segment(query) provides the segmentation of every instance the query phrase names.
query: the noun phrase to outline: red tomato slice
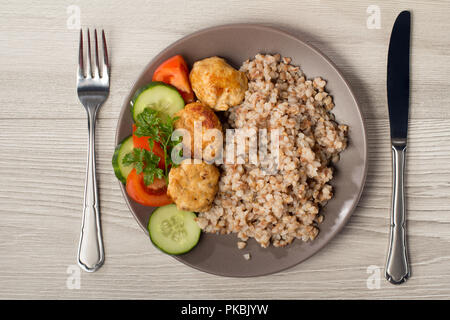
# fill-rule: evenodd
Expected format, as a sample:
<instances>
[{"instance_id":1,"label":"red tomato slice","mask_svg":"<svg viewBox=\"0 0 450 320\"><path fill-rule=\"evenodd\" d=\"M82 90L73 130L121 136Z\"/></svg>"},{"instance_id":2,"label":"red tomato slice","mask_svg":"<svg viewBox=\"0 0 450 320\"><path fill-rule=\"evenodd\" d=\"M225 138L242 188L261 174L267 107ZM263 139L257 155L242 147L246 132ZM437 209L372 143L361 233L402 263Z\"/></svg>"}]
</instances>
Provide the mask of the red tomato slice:
<instances>
[{"instance_id":1,"label":"red tomato slice","mask_svg":"<svg viewBox=\"0 0 450 320\"><path fill-rule=\"evenodd\" d=\"M191 91L187 93L183 91L179 91L182 97L186 104L191 103L195 101L194 96L194 95L193 91Z\"/></svg>"},{"instance_id":2,"label":"red tomato slice","mask_svg":"<svg viewBox=\"0 0 450 320\"><path fill-rule=\"evenodd\" d=\"M170 58L161 64L155 71L153 75L153 81L161 81L176 87L182 96L186 103L190 103L194 101L194 94L191 87L189 80L189 71L187 65L185 61L181 55L177 55Z\"/></svg>"},{"instance_id":3,"label":"red tomato slice","mask_svg":"<svg viewBox=\"0 0 450 320\"><path fill-rule=\"evenodd\" d=\"M137 128L136 124L132 124L133 132L133 144L135 148L139 148L144 149L150 151L149 142L149 140L148 142L149 137L142 136L144 137L139 137L134 134ZM165 170L164 152L160 144L155 142L153 146L152 153L156 155L160 158L160 160L158 164L158 167Z\"/></svg>"},{"instance_id":4,"label":"red tomato slice","mask_svg":"<svg viewBox=\"0 0 450 320\"><path fill-rule=\"evenodd\" d=\"M139 203L146 206L158 207L173 203L172 199L167 195L167 187L164 179L156 179L152 185L148 186L145 185L143 179L143 174L137 174L134 168L130 173L127 178L126 187L127 194L134 200Z\"/></svg>"}]
</instances>

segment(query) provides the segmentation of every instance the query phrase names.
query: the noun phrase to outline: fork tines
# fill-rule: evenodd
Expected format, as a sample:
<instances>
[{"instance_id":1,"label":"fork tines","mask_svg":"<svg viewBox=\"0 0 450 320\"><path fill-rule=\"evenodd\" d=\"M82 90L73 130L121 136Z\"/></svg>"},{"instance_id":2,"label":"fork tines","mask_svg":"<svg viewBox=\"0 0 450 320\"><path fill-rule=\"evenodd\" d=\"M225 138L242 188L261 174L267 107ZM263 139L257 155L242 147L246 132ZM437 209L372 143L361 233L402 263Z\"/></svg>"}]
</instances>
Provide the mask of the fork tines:
<instances>
[{"instance_id":1,"label":"fork tines","mask_svg":"<svg viewBox=\"0 0 450 320\"><path fill-rule=\"evenodd\" d=\"M100 78L109 77L109 67L108 54L105 34L103 29L102 32L102 46L103 58L100 66L99 58L98 45L97 31L95 28L94 33L95 40L94 45L94 63L92 63L91 55L91 46L90 31L91 30L87 29L87 41L86 64L84 60L83 37L83 31L81 28L80 31L79 60L78 70L78 74L80 78Z\"/></svg>"}]
</instances>

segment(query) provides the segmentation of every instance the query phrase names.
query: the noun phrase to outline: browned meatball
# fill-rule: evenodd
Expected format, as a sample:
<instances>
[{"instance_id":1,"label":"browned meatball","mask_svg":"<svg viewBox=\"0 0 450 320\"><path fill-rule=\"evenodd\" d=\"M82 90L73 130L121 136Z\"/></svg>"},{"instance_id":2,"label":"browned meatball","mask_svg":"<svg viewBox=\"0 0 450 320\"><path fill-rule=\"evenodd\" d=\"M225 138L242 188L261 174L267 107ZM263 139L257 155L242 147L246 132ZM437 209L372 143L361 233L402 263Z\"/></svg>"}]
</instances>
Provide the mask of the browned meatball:
<instances>
[{"instance_id":1,"label":"browned meatball","mask_svg":"<svg viewBox=\"0 0 450 320\"><path fill-rule=\"evenodd\" d=\"M192 88L198 99L206 105L218 111L226 111L231 107L239 104L243 101L248 85L246 75L230 66L224 59L217 57L211 57L195 62L190 73L190 80Z\"/></svg>"},{"instance_id":2,"label":"browned meatball","mask_svg":"<svg viewBox=\"0 0 450 320\"><path fill-rule=\"evenodd\" d=\"M212 109L199 102L195 102L187 105L181 110L174 115L180 118L174 122L174 129L185 129L189 132L191 140L190 143L191 156L194 157L195 153L194 144L194 122L197 121L201 123L202 129L202 134L201 147L203 151L203 158L208 161L213 159L217 154L222 146L222 141L217 141L212 137L208 137L206 134L209 129L217 129L221 134L222 128L220 121ZM198 148L201 146L198 143Z\"/></svg>"},{"instance_id":3,"label":"browned meatball","mask_svg":"<svg viewBox=\"0 0 450 320\"><path fill-rule=\"evenodd\" d=\"M169 173L169 181L167 193L173 200L177 206L178 209L187 211L202 212L208 211L211 207L218 189L219 172L218 168L213 165L205 163L196 164L190 159L186 159L177 167L172 168Z\"/></svg>"}]
</instances>

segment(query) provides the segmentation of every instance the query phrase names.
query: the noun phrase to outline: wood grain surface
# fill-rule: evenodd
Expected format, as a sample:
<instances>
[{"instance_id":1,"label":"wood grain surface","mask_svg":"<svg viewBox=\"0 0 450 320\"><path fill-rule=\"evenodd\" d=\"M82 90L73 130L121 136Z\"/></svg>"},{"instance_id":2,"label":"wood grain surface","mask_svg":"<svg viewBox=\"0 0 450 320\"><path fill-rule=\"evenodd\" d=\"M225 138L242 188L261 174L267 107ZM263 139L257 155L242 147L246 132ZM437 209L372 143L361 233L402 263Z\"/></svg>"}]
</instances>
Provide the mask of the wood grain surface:
<instances>
[{"instance_id":1,"label":"wood grain surface","mask_svg":"<svg viewBox=\"0 0 450 320\"><path fill-rule=\"evenodd\" d=\"M67 298L132 299L217 298L234 299L389 298L450 298L450 130L448 122L450 118L450 3L446 1L281 1L210 1L116 1L20 1L0 2L0 298ZM240 22L260 23L287 30L317 47L331 58L351 84L364 111L369 139L369 168L366 186L361 200L348 225L329 245L307 261L286 271L268 276L243 279L225 278L203 273L185 266L154 248L134 220L124 202L110 164L118 115L123 101L141 70L156 54L174 41L190 33L209 26ZM85 112L76 95L75 80L78 40L78 31L68 22L73 10L79 7L82 27L101 27L106 29L112 64L111 95L99 113L97 124L97 162L106 263L98 272L91 274L81 272L79 289L70 285L72 268L75 264L81 222L87 143L87 123ZM412 276L404 285L394 286L384 281L384 266L388 240L391 181L391 163L385 86L387 49L391 29L396 15L403 9L412 10L412 86L409 142L406 183L409 245ZM380 8L380 29L369 29L366 24L370 4Z\"/></svg>"}]
</instances>

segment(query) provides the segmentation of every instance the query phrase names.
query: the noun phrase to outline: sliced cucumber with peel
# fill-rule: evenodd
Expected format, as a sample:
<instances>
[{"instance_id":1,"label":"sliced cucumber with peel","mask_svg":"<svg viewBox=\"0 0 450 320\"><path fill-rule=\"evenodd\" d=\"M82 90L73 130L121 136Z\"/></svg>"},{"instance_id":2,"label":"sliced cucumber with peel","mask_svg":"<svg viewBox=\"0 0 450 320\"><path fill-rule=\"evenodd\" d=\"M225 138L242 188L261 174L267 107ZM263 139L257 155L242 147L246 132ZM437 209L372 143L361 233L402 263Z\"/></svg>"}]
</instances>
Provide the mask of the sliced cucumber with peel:
<instances>
[{"instance_id":1,"label":"sliced cucumber with peel","mask_svg":"<svg viewBox=\"0 0 450 320\"><path fill-rule=\"evenodd\" d=\"M133 166L123 166L123 159L127 153L132 152L133 148L134 148L132 136L130 136L125 139L117 146L113 155L112 161L112 165L116 176L121 182L125 184L128 174L132 171Z\"/></svg>"},{"instance_id":2,"label":"sliced cucumber with peel","mask_svg":"<svg viewBox=\"0 0 450 320\"><path fill-rule=\"evenodd\" d=\"M183 99L177 89L170 85L160 82L152 82L137 91L131 103L131 110L134 121L136 122L138 116L145 108L149 107L154 110L159 111L162 116L167 115L172 117L175 113L184 108L185 104Z\"/></svg>"},{"instance_id":3,"label":"sliced cucumber with peel","mask_svg":"<svg viewBox=\"0 0 450 320\"><path fill-rule=\"evenodd\" d=\"M154 245L164 252L173 255L177 255L186 253L196 246L200 238L201 230L195 220L196 216L195 213L179 210L173 203L156 209L151 216L148 225L148 229L150 238Z\"/></svg>"}]
</instances>

